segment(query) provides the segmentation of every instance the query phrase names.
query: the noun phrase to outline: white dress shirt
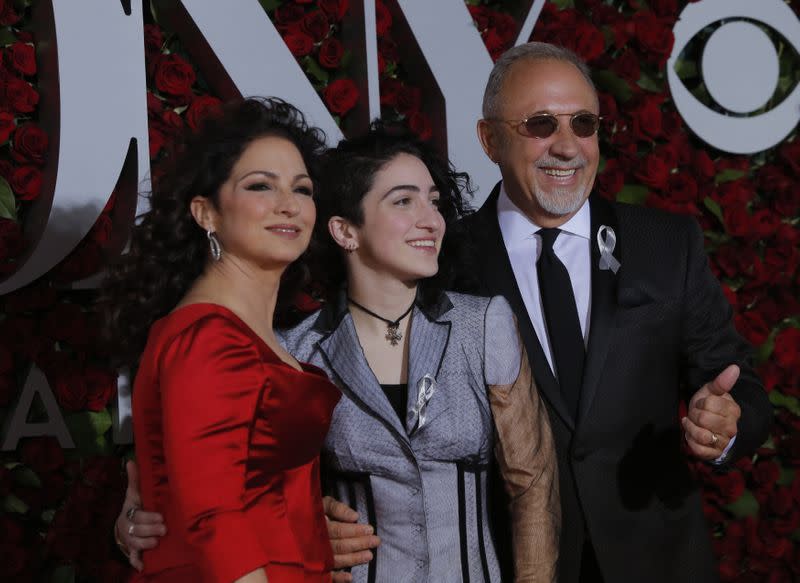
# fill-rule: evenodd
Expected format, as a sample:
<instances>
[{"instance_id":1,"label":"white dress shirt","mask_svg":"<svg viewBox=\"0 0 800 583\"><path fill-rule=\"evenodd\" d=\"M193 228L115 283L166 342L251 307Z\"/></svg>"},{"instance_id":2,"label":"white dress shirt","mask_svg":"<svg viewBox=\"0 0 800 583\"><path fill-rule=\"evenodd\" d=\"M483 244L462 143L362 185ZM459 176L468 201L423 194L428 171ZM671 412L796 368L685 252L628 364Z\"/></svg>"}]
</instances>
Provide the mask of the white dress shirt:
<instances>
[{"instance_id":1,"label":"white dress shirt","mask_svg":"<svg viewBox=\"0 0 800 583\"><path fill-rule=\"evenodd\" d=\"M499 226L519 290L537 336L553 372L557 377L542 308L536 266L541 250L541 238L537 233L541 228L513 203L501 184L497 207ZM591 230L590 207L588 199L571 219L559 227L561 231L553 246L554 252L567 269L570 277L585 347L588 341L591 304L591 247L590 240Z\"/></svg>"}]
</instances>

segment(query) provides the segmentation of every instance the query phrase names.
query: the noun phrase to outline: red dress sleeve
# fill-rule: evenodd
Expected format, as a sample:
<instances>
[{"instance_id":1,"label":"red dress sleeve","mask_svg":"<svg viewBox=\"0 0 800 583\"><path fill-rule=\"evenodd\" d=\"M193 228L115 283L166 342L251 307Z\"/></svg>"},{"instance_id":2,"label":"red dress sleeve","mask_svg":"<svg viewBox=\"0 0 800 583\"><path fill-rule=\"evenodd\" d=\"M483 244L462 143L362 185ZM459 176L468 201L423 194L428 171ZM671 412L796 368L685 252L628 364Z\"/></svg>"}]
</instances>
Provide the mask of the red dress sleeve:
<instances>
[{"instance_id":1,"label":"red dress sleeve","mask_svg":"<svg viewBox=\"0 0 800 583\"><path fill-rule=\"evenodd\" d=\"M175 337L162 355L159 368L162 396L165 466L181 524L169 526L181 529L201 560L203 568L213 580L230 581L267 564L268 559L251 524L246 518L244 505L250 430L266 379L260 356L251 338L228 319L220 316L209 316L198 321Z\"/></svg>"}]
</instances>

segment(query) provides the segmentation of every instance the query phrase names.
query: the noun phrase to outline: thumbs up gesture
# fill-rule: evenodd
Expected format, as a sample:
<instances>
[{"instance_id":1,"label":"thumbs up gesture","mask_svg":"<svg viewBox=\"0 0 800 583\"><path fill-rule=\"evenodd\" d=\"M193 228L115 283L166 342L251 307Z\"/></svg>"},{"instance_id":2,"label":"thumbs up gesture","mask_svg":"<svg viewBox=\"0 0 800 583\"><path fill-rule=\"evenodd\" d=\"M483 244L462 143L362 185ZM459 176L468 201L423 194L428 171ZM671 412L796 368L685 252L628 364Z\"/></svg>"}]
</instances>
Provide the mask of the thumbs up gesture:
<instances>
[{"instance_id":1,"label":"thumbs up gesture","mask_svg":"<svg viewBox=\"0 0 800 583\"><path fill-rule=\"evenodd\" d=\"M689 403L687 416L681 420L686 440L690 449L694 455L703 460L714 460L720 457L725 448L737 432L737 424L741 414L741 409L729 393L739 377L740 371L738 365L730 365L714 379L704 385L694 394Z\"/></svg>"}]
</instances>

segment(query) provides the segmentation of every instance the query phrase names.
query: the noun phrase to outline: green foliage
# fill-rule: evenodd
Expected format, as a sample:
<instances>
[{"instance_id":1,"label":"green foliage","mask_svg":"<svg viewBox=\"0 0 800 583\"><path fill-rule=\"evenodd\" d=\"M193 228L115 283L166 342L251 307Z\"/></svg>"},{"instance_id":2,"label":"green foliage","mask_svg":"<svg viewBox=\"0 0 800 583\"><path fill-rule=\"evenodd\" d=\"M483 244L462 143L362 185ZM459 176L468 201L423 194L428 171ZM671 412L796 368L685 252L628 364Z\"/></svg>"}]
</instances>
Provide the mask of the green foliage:
<instances>
[{"instance_id":1,"label":"green foliage","mask_svg":"<svg viewBox=\"0 0 800 583\"><path fill-rule=\"evenodd\" d=\"M610 93L620 101L625 102L631 98L632 94L631 88L626 81L622 79L610 70L602 70L593 74L592 78L599 88Z\"/></svg>"},{"instance_id":2,"label":"green foliage","mask_svg":"<svg viewBox=\"0 0 800 583\"><path fill-rule=\"evenodd\" d=\"M632 204L643 204L647 197L649 192L648 188L640 185L626 184L616 196L616 201Z\"/></svg>"},{"instance_id":3,"label":"green foliage","mask_svg":"<svg viewBox=\"0 0 800 583\"><path fill-rule=\"evenodd\" d=\"M759 504L755 497L749 490L745 490L743 494L735 501L725 506L725 509L737 518L753 517L757 516L759 509Z\"/></svg>"},{"instance_id":4,"label":"green foliage","mask_svg":"<svg viewBox=\"0 0 800 583\"><path fill-rule=\"evenodd\" d=\"M13 220L17 220L16 201L12 190L6 179L0 176L0 218L4 218Z\"/></svg>"}]
</instances>

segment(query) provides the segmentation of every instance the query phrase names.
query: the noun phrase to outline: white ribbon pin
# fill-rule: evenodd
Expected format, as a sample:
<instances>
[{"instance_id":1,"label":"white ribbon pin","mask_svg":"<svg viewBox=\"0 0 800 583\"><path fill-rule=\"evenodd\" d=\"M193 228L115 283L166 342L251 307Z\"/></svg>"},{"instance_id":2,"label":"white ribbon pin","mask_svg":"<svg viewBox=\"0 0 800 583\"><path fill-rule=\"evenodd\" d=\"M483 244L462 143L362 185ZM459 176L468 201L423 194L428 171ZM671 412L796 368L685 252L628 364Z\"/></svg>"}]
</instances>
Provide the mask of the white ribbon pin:
<instances>
[{"instance_id":1,"label":"white ribbon pin","mask_svg":"<svg viewBox=\"0 0 800 583\"><path fill-rule=\"evenodd\" d=\"M415 424L417 429L422 429L426 419L425 413L427 404L432 397L436 389L436 379L429 374L425 374L418 383L418 394L416 402L409 414L412 428Z\"/></svg>"},{"instance_id":2,"label":"white ribbon pin","mask_svg":"<svg viewBox=\"0 0 800 583\"><path fill-rule=\"evenodd\" d=\"M597 241L600 252L599 267L600 270L611 270L615 275L621 266L619 261L612 254L616 244L616 236L614 230L610 227L605 225L601 225L597 233Z\"/></svg>"}]
</instances>

